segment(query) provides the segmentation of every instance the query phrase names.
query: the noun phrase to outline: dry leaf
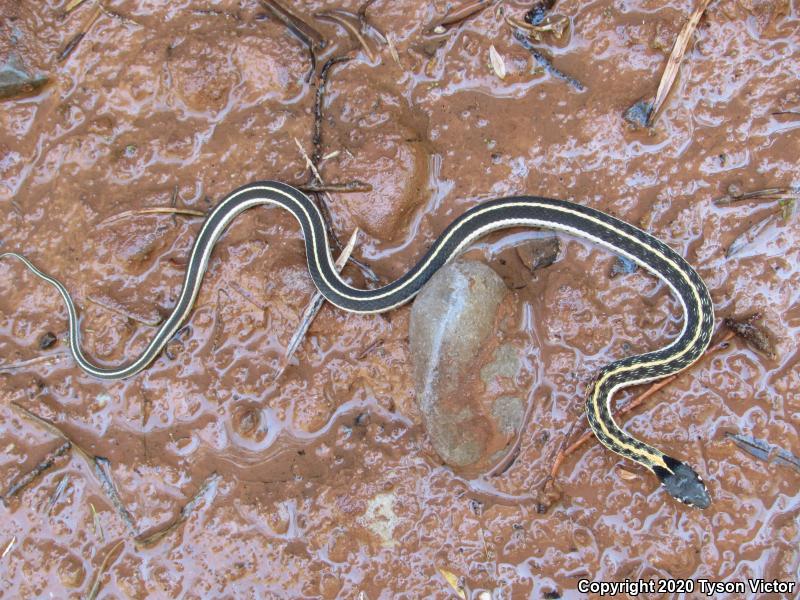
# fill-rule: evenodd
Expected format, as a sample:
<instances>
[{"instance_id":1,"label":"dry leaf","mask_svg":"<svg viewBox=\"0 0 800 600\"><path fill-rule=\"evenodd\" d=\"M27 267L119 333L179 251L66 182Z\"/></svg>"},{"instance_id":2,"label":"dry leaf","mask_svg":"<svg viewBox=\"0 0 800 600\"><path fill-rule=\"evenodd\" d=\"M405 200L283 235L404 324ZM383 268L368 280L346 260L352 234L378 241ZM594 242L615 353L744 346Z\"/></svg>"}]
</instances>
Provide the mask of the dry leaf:
<instances>
[{"instance_id":1,"label":"dry leaf","mask_svg":"<svg viewBox=\"0 0 800 600\"><path fill-rule=\"evenodd\" d=\"M489 54L492 67L495 73L500 79L504 79L506 75L506 69L504 61L501 55L497 51L493 45L491 45L489 50Z\"/></svg>"}]
</instances>

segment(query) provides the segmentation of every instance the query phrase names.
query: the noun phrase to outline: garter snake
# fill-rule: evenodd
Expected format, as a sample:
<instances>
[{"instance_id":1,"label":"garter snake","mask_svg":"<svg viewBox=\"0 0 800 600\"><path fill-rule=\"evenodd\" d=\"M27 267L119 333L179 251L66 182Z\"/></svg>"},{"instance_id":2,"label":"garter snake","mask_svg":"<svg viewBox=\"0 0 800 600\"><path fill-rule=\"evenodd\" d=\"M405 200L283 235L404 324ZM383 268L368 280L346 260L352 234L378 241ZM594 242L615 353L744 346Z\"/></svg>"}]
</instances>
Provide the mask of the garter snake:
<instances>
[{"instance_id":1,"label":"garter snake","mask_svg":"<svg viewBox=\"0 0 800 600\"><path fill-rule=\"evenodd\" d=\"M81 348L79 323L75 306L66 288L57 280L40 270L24 257L15 253L0 254L0 258L13 257L22 261L35 275L56 287L67 305L70 349L78 365L86 372L98 378L113 379L128 377L140 371L152 362L189 316L196 298L215 243L232 220L244 210L260 205L273 205L288 210L299 222L304 239L308 265L314 283L327 300L346 311L372 313L387 311L410 300L434 273L478 237L495 230L523 226L549 228L592 241L636 262L665 282L680 301L684 315L681 333L670 344L658 350L618 360L602 368L589 388L586 403L588 421L595 435L607 448L642 465L654 473L672 496L689 505L705 508L711 503L705 485L692 468L633 437L618 426L612 416L609 402L615 392L624 387L665 377L686 368L702 354L709 344L714 323L713 308L707 287L692 267L679 255L664 243L635 227L602 212L570 202L533 196L517 196L488 201L472 208L451 223L414 267L395 281L381 288L370 290L353 288L338 274L330 253L326 229L318 208L305 194L286 184L266 181L248 184L230 193L208 214L192 247L180 295L175 307L142 353L132 362L117 368L98 367L86 358Z\"/></svg>"}]
</instances>

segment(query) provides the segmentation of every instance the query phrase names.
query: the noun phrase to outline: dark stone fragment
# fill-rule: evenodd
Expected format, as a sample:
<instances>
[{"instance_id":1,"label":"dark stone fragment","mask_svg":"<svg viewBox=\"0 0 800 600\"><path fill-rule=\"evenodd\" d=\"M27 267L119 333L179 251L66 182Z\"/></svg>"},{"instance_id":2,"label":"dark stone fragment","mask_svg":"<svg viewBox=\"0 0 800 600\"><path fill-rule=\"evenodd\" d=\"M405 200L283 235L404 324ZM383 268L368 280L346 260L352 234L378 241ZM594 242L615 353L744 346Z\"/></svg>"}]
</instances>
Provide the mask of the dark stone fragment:
<instances>
[{"instance_id":1,"label":"dark stone fragment","mask_svg":"<svg viewBox=\"0 0 800 600\"><path fill-rule=\"evenodd\" d=\"M645 128L649 126L649 121L652 109L652 103L645 100L639 100L626 110L623 117L627 122L637 128Z\"/></svg>"},{"instance_id":2,"label":"dark stone fragment","mask_svg":"<svg viewBox=\"0 0 800 600\"><path fill-rule=\"evenodd\" d=\"M40 336L38 342L39 348L43 350L51 347L55 344L57 340L57 336L51 332L48 331Z\"/></svg>"}]
</instances>

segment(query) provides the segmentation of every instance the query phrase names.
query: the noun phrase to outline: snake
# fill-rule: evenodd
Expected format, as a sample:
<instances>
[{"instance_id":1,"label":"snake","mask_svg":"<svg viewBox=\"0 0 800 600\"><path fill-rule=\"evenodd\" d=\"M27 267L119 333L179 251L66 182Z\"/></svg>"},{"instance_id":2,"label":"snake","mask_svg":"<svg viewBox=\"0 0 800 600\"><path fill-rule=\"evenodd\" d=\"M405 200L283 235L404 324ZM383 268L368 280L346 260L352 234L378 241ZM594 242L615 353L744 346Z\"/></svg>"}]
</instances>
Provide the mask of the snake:
<instances>
[{"instance_id":1,"label":"snake","mask_svg":"<svg viewBox=\"0 0 800 600\"><path fill-rule=\"evenodd\" d=\"M319 208L306 194L287 184L274 181L257 181L238 188L223 198L207 215L192 246L178 301L141 354L127 364L111 368L95 365L82 351L78 313L67 288L24 256L13 252L0 253L0 258L18 258L34 275L56 287L66 305L69 323L69 350L80 368L88 374L100 379L120 379L135 375L151 363L190 316L214 247L229 224L245 210L262 205L279 207L291 213L299 223L303 235L308 267L312 280L325 299L342 310L360 313L381 313L409 302L435 273L477 239L490 232L513 227L545 228L587 240L637 263L666 284L679 301L683 312L681 332L667 345L655 351L619 359L601 368L589 385L584 409L592 432L606 448L645 467L654 474L672 497L690 506L703 509L710 505L710 497L704 482L691 466L634 437L619 426L612 415L611 398L622 388L663 378L681 371L698 359L709 345L714 326L713 304L707 287L696 271L674 249L650 234L602 211L569 201L526 195L512 196L480 202L453 220L412 268L391 283L374 289L353 288L339 273L332 258L327 229Z\"/></svg>"}]
</instances>

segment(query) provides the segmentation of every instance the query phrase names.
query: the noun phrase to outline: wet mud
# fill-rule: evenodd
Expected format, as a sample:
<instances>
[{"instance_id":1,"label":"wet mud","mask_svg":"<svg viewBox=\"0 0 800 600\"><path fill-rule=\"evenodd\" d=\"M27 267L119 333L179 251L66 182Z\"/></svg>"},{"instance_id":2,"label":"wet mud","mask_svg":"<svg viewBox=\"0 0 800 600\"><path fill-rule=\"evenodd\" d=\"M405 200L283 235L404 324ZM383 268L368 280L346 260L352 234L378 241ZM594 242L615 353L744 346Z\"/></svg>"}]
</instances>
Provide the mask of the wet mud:
<instances>
[{"instance_id":1,"label":"wet mud","mask_svg":"<svg viewBox=\"0 0 800 600\"><path fill-rule=\"evenodd\" d=\"M354 254L385 283L404 273L453 218L482 200L514 193L571 199L640 225L681 252L709 284L719 321L759 314L775 353L758 352L740 336L675 379L624 420L630 432L695 466L708 484L713 504L703 512L673 502L649 473L591 442L568 456L546 488L555 456L570 431L581 428L584 391L597 369L617 358L663 346L681 330L680 307L667 288L641 269L611 275L617 259L601 248L561 235L557 260L532 272L513 247L542 235L517 229L479 241L467 254L501 272L517 307L497 335L523 349L522 395L531 408L513 460L493 476L467 478L442 465L424 429L414 394L408 335L410 306L381 315L351 315L325 304L289 365L284 352L313 293L297 225L290 215L262 207L241 215L217 245L191 319L152 366L129 380L103 383L82 373L67 354L65 310L57 293L11 261L0 261L0 485L4 492L50 456L53 462L0 508L0 581L6 597L122 597L525 598L579 598L578 580L798 578L800 474L790 461L764 460L733 443L734 433L799 456L800 224L789 201L714 203L733 186L744 191L800 185L799 8L789 1L711 2L690 44L675 87L652 128L634 128L623 117L630 105L654 95L673 40L695 5L690 2L557 2L546 14L565 16L570 24L560 40L546 32L530 42L539 56L518 41L505 16L522 21L532 2L504 1L473 12L454 2L374 1L358 20L359 3L310 1L292 7L328 40L317 52L317 71L332 56L353 57L330 68L321 115L321 143L314 149L316 85L306 45L259 2L112 2L92 21L92 1L65 15L66 2L24 3L1 0L0 61L47 83L0 101L0 251L20 251L65 283L80 307L85 350L101 364L118 365L141 351L176 301L198 217L125 212L172 206L205 211L232 188L259 178L302 184L311 180L303 154L320 157L318 171L327 183L363 180L373 191L324 195L338 238L362 229ZM136 534L112 501L92 459L100 456ZM71 440L71 451L55 456L65 440L21 413L20 406L49 421ZM313 13L339 9L360 35ZM365 271L351 264L343 271L356 285L367 285ZM489 56L492 45L505 65L502 80ZM469 17L431 30L458 9ZM620 404L643 390L621 392ZM177 522L164 536L141 541ZM742 250L727 252L745 235Z\"/></svg>"}]
</instances>

